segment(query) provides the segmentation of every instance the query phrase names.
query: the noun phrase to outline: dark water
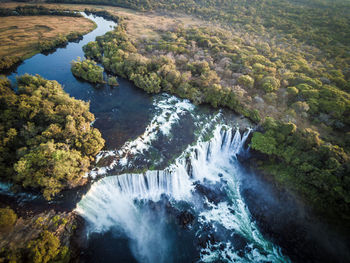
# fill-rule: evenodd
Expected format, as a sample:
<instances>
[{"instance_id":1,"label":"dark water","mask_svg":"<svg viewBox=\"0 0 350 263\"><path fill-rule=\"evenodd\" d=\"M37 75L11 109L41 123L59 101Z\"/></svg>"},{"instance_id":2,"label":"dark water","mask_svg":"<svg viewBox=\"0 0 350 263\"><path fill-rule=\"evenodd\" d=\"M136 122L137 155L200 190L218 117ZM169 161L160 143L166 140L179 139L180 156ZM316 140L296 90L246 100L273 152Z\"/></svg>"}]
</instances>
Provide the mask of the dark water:
<instances>
[{"instance_id":1,"label":"dark water","mask_svg":"<svg viewBox=\"0 0 350 263\"><path fill-rule=\"evenodd\" d=\"M296 200L294 196L285 189L277 187L270 181L268 181L262 176L257 175L250 167L244 167L244 177L241 190L244 197L245 201L263 234L271 240L283 247L293 262L349 262L350 256L350 243L349 236L345 233L341 233L335 230L335 226L331 226L314 216L308 207Z\"/></svg>"},{"instance_id":2,"label":"dark water","mask_svg":"<svg viewBox=\"0 0 350 263\"><path fill-rule=\"evenodd\" d=\"M16 69L9 77L14 83L16 75L29 74L39 74L48 79L56 80L64 86L65 91L75 98L91 102L91 111L95 114L96 120L93 126L99 129L106 140L106 149L119 149L127 140L133 140L143 133L152 118L156 113L154 100L158 96L151 96L136 88L130 82L118 78L119 87L113 88L106 86L97 88L88 83L77 80L70 72L70 62L78 57L84 57L82 46L110 30L116 24L99 17L87 16L98 24L98 28L84 36L80 43L69 43L66 47L57 49L54 53L47 55L39 54L27 60ZM306 214L303 208L289 194L279 191L250 171L245 171L242 180L242 196L251 215L251 220L256 223L260 231L266 239L281 247L283 255L295 262L346 262L349 258L349 249L344 240L318 221ZM153 237L144 236L145 241L150 240L147 245L151 254L148 258L153 258L152 262L196 262L200 259L199 250L206 247L208 243L214 243L221 238L220 233L225 233L226 240L235 243L235 247L240 248L239 257L247 253L246 248L247 239L235 234L227 235L227 231L218 225L215 231L211 225L205 225L209 229L199 229L198 223L199 215L192 211L190 207L173 207L167 198L162 198L161 201L141 203L137 206L140 213L152 228L147 230ZM89 235L88 246L81 251L81 262L138 262L145 254L139 255L139 251L125 231L115 221L115 225L106 231L95 232ZM197 118L195 122L191 122L189 112L179 114L179 121L172 129L171 139L166 136L160 136L153 142L151 151L145 152L147 159L163 159L159 162L164 166L175 155L179 155L186 145L194 143L195 138L193 134L195 129L210 119L215 112L202 107L200 112L193 112L193 116L208 114L209 118ZM226 198L222 193L222 189L211 184L204 184L196 188L196 195L203 204L203 198L208 198L215 202L219 202ZM213 262L231 262L234 258L227 257ZM218 251L226 249L222 243ZM234 118L231 112L225 118ZM192 218L186 212L196 216ZM171 114L165 114L167 119ZM198 235L199 230L202 234Z\"/></svg>"}]
</instances>

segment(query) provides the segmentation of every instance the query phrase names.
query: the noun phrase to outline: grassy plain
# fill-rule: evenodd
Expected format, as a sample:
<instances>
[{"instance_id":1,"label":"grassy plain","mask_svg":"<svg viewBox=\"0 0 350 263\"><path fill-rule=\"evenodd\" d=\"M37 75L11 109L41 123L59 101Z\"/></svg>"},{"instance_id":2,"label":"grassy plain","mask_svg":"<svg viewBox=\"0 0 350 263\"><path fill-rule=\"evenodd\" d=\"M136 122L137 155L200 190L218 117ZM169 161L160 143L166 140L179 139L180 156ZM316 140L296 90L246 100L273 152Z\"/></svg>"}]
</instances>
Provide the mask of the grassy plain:
<instances>
[{"instance_id":1,"label":"grassy plain","mask_svg":"<svg viewBox=\"0 0 350 263\"><path fill-rule=\"evenodd\" d=\"M11 16L7 17L0 17L0 57L7 56L15 56L23 58L27 58L39 52L39 47L38 45L39 41L47 40L49 41L54 40L59 36L65 36L73 32L86 33L92 30L95 26L93 22L85 18L81 17L44 16Z\"/></svg>"},{"instance_id":2,"label":"grassy plain","mask_svg":"<svg viewBox=\"0 0 350 263\"><path fill-rule=\"evenodd\" d=\"M56 9L82 11L87 8L88 9L105 10L115 15L126 18L128 22L128 35L135 40L141 38L156 37L158 30L164 31L182 23L186 27L197 25L212 25L210 23L182 13L174 15L175 14L156 12L141 12L129 9L111 6L95 5L64 4L51 4L39 3L32 5L37 5L39 4L46 7ZM20 5L31 5L22 3L9 2L1 4L3 8L14 8Z\"/></svg>"}]
</instances>

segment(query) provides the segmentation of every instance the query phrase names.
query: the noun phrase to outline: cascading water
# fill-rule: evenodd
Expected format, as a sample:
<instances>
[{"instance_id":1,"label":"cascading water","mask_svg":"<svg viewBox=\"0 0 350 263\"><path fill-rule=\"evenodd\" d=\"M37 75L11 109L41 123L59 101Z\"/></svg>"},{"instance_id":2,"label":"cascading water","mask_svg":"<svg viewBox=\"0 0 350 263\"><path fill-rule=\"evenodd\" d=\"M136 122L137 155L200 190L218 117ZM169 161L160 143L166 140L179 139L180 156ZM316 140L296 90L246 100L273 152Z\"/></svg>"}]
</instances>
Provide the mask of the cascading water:
<instances>
[{"instance_id":1,"label":"cascading water","mask_svg":"<svg viewBox=\"0 0 350 263\"><path fill-rule=\"evenodd\" d=\"M165 198L174 207L181 209L184 203L189 206L195 219L192 224L194 239L201 239L206 236L211 237L205 240L205 245L198 248L198 261L208 262L289 262L288 258L283 256L279 247L264 238L258 229L249 212L240 193L240 167L236 158L237 154L244 151L243 146L250 132L246 131L242 137L239 131L222 125L217 125L213 131L211 139L206 141L200 138L196 146L191 146L167 168L161 171L148 171L143 174L127 174L106 177L92 185L91 189L78 205L77 210L87 221L89 225L88 233L112 231L127 236L131 241L131 249L139 262L171 262L175 256L171 252L172 246L167 234L167 223L152 214L151 210L145 208L151 202L156 203ZM220 193L214 193L222 198L212 198L212 191Z\"/></svg>"}]
</instances>

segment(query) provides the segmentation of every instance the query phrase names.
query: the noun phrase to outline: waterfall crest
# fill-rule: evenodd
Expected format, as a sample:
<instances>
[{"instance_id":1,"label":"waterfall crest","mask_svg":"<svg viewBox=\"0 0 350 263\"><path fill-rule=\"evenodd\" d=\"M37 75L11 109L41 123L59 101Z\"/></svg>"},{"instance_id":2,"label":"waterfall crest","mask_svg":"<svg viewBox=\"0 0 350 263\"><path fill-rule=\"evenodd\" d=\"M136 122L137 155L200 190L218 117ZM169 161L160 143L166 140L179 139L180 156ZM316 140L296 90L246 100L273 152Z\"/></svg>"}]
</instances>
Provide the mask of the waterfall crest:
<instances>
[{"instance_id":1,"label":"waterfall crest","mask_svg":"<svg viewBox=\"0 0 350 263\"><path fill-rule=\"evenodd\" d=\"M126 234L134 243L136 257L142 262L154 262L153 255L157 255L157 262L163 262L160 255L166 255L169 248L166 244L166 234L159 230L154 230L154 222L148 220L140 206L140 202L159 201L164 196L173 204L184 201L189 204L195 212L200 226L196 235L205 235L202 229L206 225L214 226L214 231L219 226L229 233L236 233L248 241L242 257L236 250L238 249L231 240L224 240L214 243L207 243L207 246L200 251L201 260L205 262L212 262L216 260L227 262L237 259L241 262L288 262L288 259L283 256L278 247L264 238L253 221L240 193L240 170L236 156L244 150L244 145L250 133L248 129L242 136L239 130L222 125L218 125L213 131L210 140L199 139L196 145L188 147L174 163L164 170L158 171L147 171L143 174L127 174L106 177L92 185L91 189L78 205L77 210L89 223L91 232L101 232L116 228ZM205 193L201 193L200 202L198 202L198 192L195 186L202 185L218 185L223 189L228 200L215 203L209 200ZM164 242L158 246L157 252L148 250L150 242L157 243L159 238Z\"/></svg>"}]
</instances>

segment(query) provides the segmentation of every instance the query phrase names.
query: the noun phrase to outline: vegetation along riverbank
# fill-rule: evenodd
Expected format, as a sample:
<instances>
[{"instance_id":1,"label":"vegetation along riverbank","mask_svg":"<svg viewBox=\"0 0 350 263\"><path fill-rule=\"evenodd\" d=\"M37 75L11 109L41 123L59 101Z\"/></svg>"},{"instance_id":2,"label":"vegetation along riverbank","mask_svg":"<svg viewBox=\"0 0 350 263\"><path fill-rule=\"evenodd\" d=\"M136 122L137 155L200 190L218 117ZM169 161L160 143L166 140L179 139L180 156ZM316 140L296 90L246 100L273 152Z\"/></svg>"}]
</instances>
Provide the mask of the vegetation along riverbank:
<instances>
[{"instance_id":1,"label":"vegetation along riverbank","mask_svg":"<svg viewBox=\"0 0 350 263\"><path fill-rule=\"evenodd\" d=\"M348 75L345 66L348 58L329 59L319 52L322 47L310 47L294 38L299 48L281 39L266 40L257 34L247 35L243 29L233 31L228 28L220 28L216 25L164 23L158 26L139 28L140 18L135 20L135 14L130 15L123 13L123 18L119 22L118 28L84 47L86 57L100 62L108 71L131 80L138 87L150 93L166 91L191 100L196 104L208 103L215 107L228 107L262 125L262 132L253 133L252 148L267 156L258 161L259 168L275 176L277 181L293 189L300 194L321 214L332 220L345 222L349 215L349 154L350 96L348 92ZM337 60L343 60L340 65Z\"/></svg>"},{"instance_id":2,"label":"vegetation along riverbank","mask_svg":"<svg viewBox=\"0 0 350 263\"><path fill-rule=\"evenodd\" d=\"M97 26L91 21L81 16L80 13L70 12L64 12L61 10L53 9L40 6L28 6L9 8L4 8L0 6L0 72L10 68L14 65L40 52L50 52L54 47L60 46L77 39L94 29Z\"/></svg>"},{"instance_id":3,"label":"vegetation along riverbank","mask_svg":"<svg viewBox=\"0 0 350 263\"><path fill-rule=\"evenodd\" d=\"M292 191L311 207L314 213L325 221L348 233L350 229L350 33L350 2L321 0L306 1L274 0L250 1L238 0L222 1L126 0L51 0L40 4L0 3L0 73L38 52L45 52L79 37L95 28L95 24L72 11L86 11L118 22L118 26L83 47L86 59L73 61L71 67L72 75L92 83L104 83L103 70L109 73L108 84L117 86L116 76L129 80L137 87L151 94L164 92L188 99L196 105L207 104L214 108L226 108L252 120L256 125L250 140L251 163L277 184ZM23 75L18 78L14 88L5 76L0 78L0 176L2 182L9 183L14 191L28 190L51 200L65 189L73 189L87 182L86 174L94 164L95 159L105 143L99 131L91 125L95 119L89 108L89 103L70 97L57 81L38 76ZM22 217L0 203L0 258L7 262L69 262L71 237L76 231L76 214L53 211Z\"/></svg>"}]
</instances>

